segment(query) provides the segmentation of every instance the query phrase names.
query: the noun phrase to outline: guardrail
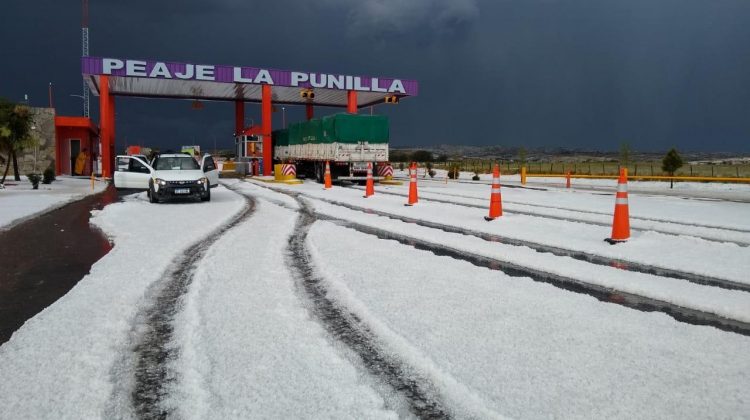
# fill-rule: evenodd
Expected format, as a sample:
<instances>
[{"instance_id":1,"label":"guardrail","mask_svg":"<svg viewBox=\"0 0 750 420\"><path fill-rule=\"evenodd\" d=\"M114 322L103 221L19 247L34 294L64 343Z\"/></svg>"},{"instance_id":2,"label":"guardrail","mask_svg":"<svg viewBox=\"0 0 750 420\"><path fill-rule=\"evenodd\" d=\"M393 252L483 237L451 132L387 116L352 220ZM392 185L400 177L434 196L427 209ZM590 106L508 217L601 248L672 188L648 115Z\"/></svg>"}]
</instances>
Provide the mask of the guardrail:
<instances>
[{"instance_id":1,"label":"guardrail","mask_svg":"<svg viewBox=\"0 0 750 420\"><path fill-rule=\"evenodd\" d=\"M750 183L750 178L724 177L702 177L680 176L667 176L649 175L645 176L635 175L628 175L627 180L646 180L669 181L707 182L722 182L745 183ZM522 184L526 184L526 178L532 177L541 178L567 178L568 176L572 179L618 179L618 176L612 175L608 175L562 174L544 174L538 173L532 174L526 173L523 167L521 172Z\"/></svg>"}]
</instances>

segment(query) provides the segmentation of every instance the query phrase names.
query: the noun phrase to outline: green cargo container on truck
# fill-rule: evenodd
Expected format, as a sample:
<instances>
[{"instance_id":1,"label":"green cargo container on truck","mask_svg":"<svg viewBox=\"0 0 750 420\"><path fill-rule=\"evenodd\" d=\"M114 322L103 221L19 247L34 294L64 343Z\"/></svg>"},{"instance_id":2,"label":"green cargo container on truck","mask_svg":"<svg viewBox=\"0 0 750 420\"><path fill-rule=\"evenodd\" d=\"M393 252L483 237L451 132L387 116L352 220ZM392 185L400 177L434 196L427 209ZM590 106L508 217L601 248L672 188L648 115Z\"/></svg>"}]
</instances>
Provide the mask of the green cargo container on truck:
<instances>
[{"instance_id":1,"label":"green cargo container on truck","mask_svg":"<svg viewBox=\"0 0 750 420\"><path fill-rule=\"evenodd\" d=\"M325 162L329 160L333 179L348 180L366 180L367 163L372 163L374 175L378 164L387 164L389 155L388 151L389 129L387 117L380 115L359 115L342 113L302 122L290 124L287 129L274 131L272 135L274 147L274 160L281 162L296 163L297 173L316 178L319 182L323 181Z\"/></svg>"}]
</instances>

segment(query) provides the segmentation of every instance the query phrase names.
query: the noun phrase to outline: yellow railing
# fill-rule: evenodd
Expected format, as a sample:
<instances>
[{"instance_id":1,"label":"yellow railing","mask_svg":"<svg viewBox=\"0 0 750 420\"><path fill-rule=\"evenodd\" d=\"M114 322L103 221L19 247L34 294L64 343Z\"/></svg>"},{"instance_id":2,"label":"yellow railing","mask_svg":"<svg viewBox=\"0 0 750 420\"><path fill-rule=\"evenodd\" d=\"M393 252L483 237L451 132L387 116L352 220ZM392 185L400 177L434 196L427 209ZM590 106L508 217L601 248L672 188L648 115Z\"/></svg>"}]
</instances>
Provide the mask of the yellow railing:
<instances>
[{"instance_id":1,"label":"yellow railing","mask_svg":"<svg viewBox=\"0 0 750 420\"><path fill-rule=\"evenodd\" d=\"M750 178L728 177L702 177L680 176L662 176L652 175L646 176L628 175L628 180L651 180L668 181L672 180L676 181L709 182L723 182L750 183ZM522 184L526 184L526 178L532 177L545 178L566 178L567 174L530 174L526 172L526 167L521 167L521 178ZM590 179L618 179L618 175L595 175L571 174L569 178Z\"/></svg>"}]
</instances>

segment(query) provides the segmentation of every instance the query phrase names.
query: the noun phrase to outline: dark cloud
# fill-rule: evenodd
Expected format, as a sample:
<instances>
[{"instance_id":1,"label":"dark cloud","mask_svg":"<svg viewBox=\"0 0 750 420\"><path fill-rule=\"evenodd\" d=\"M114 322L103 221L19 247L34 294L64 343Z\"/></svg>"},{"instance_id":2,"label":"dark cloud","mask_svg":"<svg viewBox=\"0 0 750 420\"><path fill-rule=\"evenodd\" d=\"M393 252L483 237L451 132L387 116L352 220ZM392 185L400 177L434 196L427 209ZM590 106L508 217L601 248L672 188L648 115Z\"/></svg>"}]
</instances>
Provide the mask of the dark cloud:
<instances>
[{"instance_id":1,"label":"dark cloud","mask_svg":"<svg viewBox=\"0 0 750 420\"><path fill-rule=\"evenodd\" d=\"M447 143L572 147L614 150L625 139L637 150L662 150L672 146L694 150L750 151L750 2L743 0L706 1L702 0L475 0L389 0L253 1L235 0L199 1L91 0L91 55L254 66L412 78L420 80L420 96L393 106L377 106L375 110L390 115L394 145L421 145ZM80 93L80 8L77 3L42 0L34 2L6 1L0 33L4 40L0 70L0 95L18 100L28 93L33 104L46 105L48 82L53 82L58 113L76 115L80 109L80 99L68 95ZM210 103L201 111L192 110L189 101L122 99L117 104L118 145L125 140L174 147L188 140L212 148L213 138L223 147L231 144L233 109L230 103ZM287 108L287 122L303 118L303 109ZM258 106L248 106L248 118L259 118ZM274 124L281 125L281 112L275 113ZM332 113L336 109L319 109L317 114Z\"/></svg>"},{"instance_id":2,"label":"dark cloud","mask_svg":"<svg viewBox=\"0 0 750 420\"><path fill-rule=\"evenodd\" d=\"M417 41L427 42L444 40L447 36L455 36L464 32L475 22L479 15L479 8L475 0L381 0L369 1L347 0L325 0L319 4L325 9L337 8L347 10L346 29L348 34L355 38L369 40L389 39L394 41L411 43Z\"/></svg>"}]
</instances>

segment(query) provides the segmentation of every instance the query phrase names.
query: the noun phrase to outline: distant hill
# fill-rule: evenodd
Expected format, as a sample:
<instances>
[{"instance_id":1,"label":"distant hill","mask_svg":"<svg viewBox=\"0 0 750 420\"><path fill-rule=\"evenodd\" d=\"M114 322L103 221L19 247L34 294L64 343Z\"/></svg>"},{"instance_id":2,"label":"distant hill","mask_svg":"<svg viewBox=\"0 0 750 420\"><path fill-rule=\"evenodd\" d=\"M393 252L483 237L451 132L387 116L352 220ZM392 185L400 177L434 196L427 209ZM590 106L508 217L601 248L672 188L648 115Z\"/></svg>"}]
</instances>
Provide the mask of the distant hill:
<instances>
[{"instance_id":1,"label":"distant hill","mask_svg":"<svg viewBox=\"0 0 750 420\"><path fill-rule=\"evenodd\" d=\"M456 145L443 144L441 145L414 147L390 147L395 151L412 152L418 150L425 150L431 152L437 157L443 155L451 159L485 159L518 160L520 147ZM559 148L538 148L534 149L526 149L526 161L555 161L560 162L571 161L618 161L620 156L618 151L602 151ZM719 152L709 153L701 152L679 151L685 162L698 163L750 163L750 156L735 153ZM630 161L646 161L661 160L667 151L659 152L641 152L630 150Z\"/></svg>"}]
</instances>

